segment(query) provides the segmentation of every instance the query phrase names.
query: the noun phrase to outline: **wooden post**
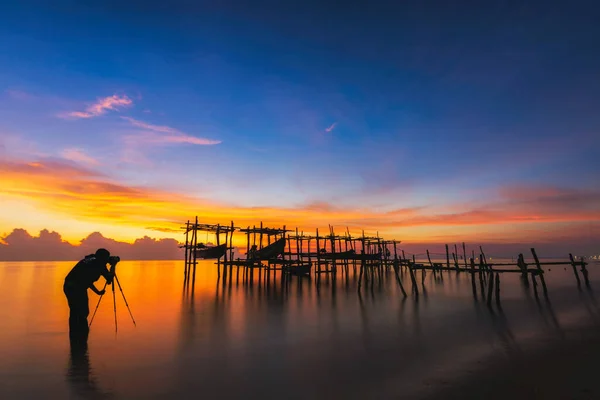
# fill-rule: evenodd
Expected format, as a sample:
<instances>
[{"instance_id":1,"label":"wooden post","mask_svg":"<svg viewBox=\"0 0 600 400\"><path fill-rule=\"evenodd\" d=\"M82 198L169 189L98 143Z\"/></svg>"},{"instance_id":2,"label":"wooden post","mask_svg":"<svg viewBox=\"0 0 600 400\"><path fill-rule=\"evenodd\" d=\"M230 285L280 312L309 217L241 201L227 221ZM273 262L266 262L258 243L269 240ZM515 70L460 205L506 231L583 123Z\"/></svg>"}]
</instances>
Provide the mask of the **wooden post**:
<instances>
[{"instance_id":1,"label":"wooden post","mask_svg":"<svg viewBox=\"0 0 600 400\"><path fill-rule=\"evenodd\" d=\"M307 243L308 259L309 264L312 266L312 262L311 245L311 240L310 235L307 239ZM314 269L313 272L314 274Z\"/></svg>"},{"instance_id":2,"label":"wooden post","mask_svg":"<svg viewBox=\"0 0 600 400\"><path fill-rule=\"evenodd\" d=\"M251 235L249 226L247 226L247 232L246 230L247 239L247 243L246 262L244 268L244 275L249 263L250 257L250 235Z\"/></svg>"},{"instance_id":3,"label":"wooden post","mask_svg":"<svg viewBox=\"0 0 600 400\"><path fill-rule=\"evenodd\" d=\"M466 249L465 242L462 242L463 252L463 256L465 268L467 268L467 260ZM457 270L458 272L458 269Z\"/></svg>"},{"instance_id":4,"label":"wooden post","mask_svg":"<svg viewBox=\"0 0 600 400\"><path fill-rule=\"evenodd\" d=\"M297 260L300 261L301 255L301 240L298 232L298 228L296 226L296 244ZM290 246L290 251L291 249L291 244Z\"/></svg>"},{"instance_id":5,"label":"wooden post","mask_svg":"<svg viewBox=\"0 0 600 400\"><path fill-rule=\"evenodd\" d=\"M360 262L359 280L358 281L358 290L360 290L362 283L363 277L365 273L365 261L364 257L361 257ZM364 250L361 250L361 254L364 255Z\"/></svg>"},{"instance_id":6,"label":"wooden post","mask_svg":"<svg viewBox=\"0 0 600 400\"><path fill-rule=\"evenodd\" d=\"M585 283L588 288L590 287L590 285L588 277L588 272L586 267L587 263L585 262L584 258L582 258L581 263L581 269L584 279Z\"/></svg>"},{"instance_id":7,"label":"wooden post","mask_svg":"<svg viewBox=\"0 0 600 400\"><path fill-rule=\"evenodd\" d=\"M346 227L347 237L348 237L347 241L349 241L350 249L355 251L355 255L357 254L356 250L356 246L354 240L350 234L349 229L350 228ZM352 260L353 270L354 276L356 276L356 258L355 256Z\"/></svg>"},{"instance_id":8,"label":"wooden post","mask_svg":"<svg viewBox=\"0 0 600 400\"><path fill-rule=\"evenodd\" d=\"M229 242L229 232L228 227L224 226L225 232L225 239L224 243L226 246L225 252L223 256L223 275L224 279L223 284L225 284L227 280L227 274L228 276L227 269L228 252L229 250L227 249ZM217 264L221 264L221 258L220 256L217 260Z\"/></svg>"},{"instance_id":9,"label":"wooden post","mask_svg":"<svg viewBox=\"0 0 600 400\"><path fill-rule=\"evenodd\" d=\"M229 248L230 256L230 261L233 261L234 248L233 247L233 235L235 231L234 221L231 221L231 225L230 242L230 246L229 244L230 250Z\"/></svg>"},{"instance_id":10,"label":"wooden post","mask_svg":"<svg viewBox=\"0 0 600 400\"><path fill-rule=\"evenodd\" d=\"M569 255L570 258L573 271L576 278L578 287L582 286L581 285L581 282L576 268L576 264L573 256L570 252Z\"/></svg>"},{"instance_id":11,"label":"wooden post","mask_svg":"<svg viewBox=\"0 0 600 400\"><path fill-rule=\"evenodd\" d=\"M434 279L435 279L435 275L436 271L434 266L431 260L429 250L427 249L426 251L428 260L432 269L434 275Z\"/></svg>"},{"instance_id":12,"label":"wooden post","mask_svg":"<svg viewBox=\"0 0 600 400\"><path fill-rule=\"evenodd\" d=\"M331 271L332 275L332 279L335 280L337 272L336 256L334 254L336 253L335 244L335 239L333 227L329 224L330 236L330 245L332 254L334 255L333 258L330 271Z\"/></svg>"},{"instance_id":13,"label":"wooden post","mask_svg":"<svg viewBox=\"0 0 600 400\"><path fill-rule=\"evenodd\" d=\"M522 278L524 281L525 287L529 287L528 267L529 266L525 263L524 258L522 253L520 253L518 257L517 266L521 269L522 273Z\"/></svg>"},{"instance_id":14,"label":"wooden post","mask_svg":"<svg viewBox=\"0 0 600 400\"><path fill-rule=\"evenodd\" d=\"M253 225L252 232L252 245L253 247L256 246L256 227L257 226Z\"/></svg>"},{"instance_id":15,"label":"wooden post","mask_svg":"<svg viewBox=\"0 0 600 400\"><path fill-rule=\"evenodd\" d=\"M534 294L537 300L538 297L537 284L536 274L537 272L533 270L531 270L531 279L533 283L534 293Z\"/></svg>"},{"instance_id":16,"label":"wooden post","mask_svg":"<svg viewBox=\"0 0 600 400\"><path fill-rule=\"evenodd\" d=\"M496 272L495 284L496 296L496 303L498 307L501 307L500 302L500 281L499 274L500 273Z\"/></svg>"},{"instance_id":17,"label":"wooden post","mask_svg":"<svg viewBox=\"0 0 600 400\"><path fill-rule=\"evenodd\" d=\"M548 294L544 276L544 272L542 268L541 267L539 260L534 248L530 248L533 256L536 263L537 268L539 272L540 279L544 293L544 295L547 299L548 295Z\"/></svg>"},{"instance_id":18,"label":"wooden post","mask_svg":"<svg viewBox=\"0 0 600 400\"><path fill-rule=\"evenodd\" d=\"M358 281L358 289L360 289L362 282L363 277L365 268L365 261L364 257L365 253L364 248L364 231L363 231L361 248L361 252L359 254L361 255L360 260L359 280Z\"/></svg>"},{"instance_id":19,"label":"wooden post","mask_svg":"<svg viewBox=\"0 0 600 400\"><path fill-rule=\"evenodd\" d=\"M488 291L487 302L488 306L491 306L492 296L493 296L494 284L494 276L493 271L491 271L487 274L489 274L488 283Z\"/></svg>"},{"instance_id":20,"label":"wooden post","mask_svg":"<svg viewBox=\"0 0 600 400\"><path fill-rule=\"evenodd\" d=\"M449 253L449 249L448 244L445 244L446 258L446 262L447 260L446 264L447 268L450 268Z\"/></svg>"},{"instance_id":21,"label":"wooden post","mask_svg":"<svg viewBox=\"0 0 600 400\"><path fill-rule=\"evenodd\" d=\"M377 239L377 245L376 250L377 250L376 254L378 254L378 263L376 265L376 269L378 274L380 285L382 281L383 271L383 265L385 261L385 255L382 246L378 231L377 231L376 235Z\"/></svg>"},{"instance_id":22,"label":"wooden post","mask_svg":"<svg viewBox=\"0 0 600 400\"><path fill-rule=\"evenodd\" d=\"M189 285L191 271L192 269L192 262L195 250L193 248L193 241L194 231L192 230L190 237L190 243L189 241L190 250L188 255L187 266L188 266L187 273L187 279ZM191 230L191 226L190 224L190 228Z\"/></svg>"},{"instance_id":23,"label":"wooden post","mask_svg":"<svg viewBox=\"0 0 600 400\"><path fill-rule=\"evenodd\" d=\"M404 250L401 250L402 254L402 259L405 260L406 260L405 254Z\"/></svg>"},{"instance_id":24,"label":"wooden post","mask_svg":"<svg viewBox=\"0 0 600 400\"><path fill-rule=\"evenodd\" d=\"M189 245L188 241L189 233L189 219L186 224L185 246L185 253L184 272L184 283L185 283L187 279L188 259Z\"/></svg>"},{"instance_id":25,"label":"wooden post","mask_svg":"<svg viewBox=\"0 0 600 400\"><path fill-rule=\"evenodd\" d=\"M479 273L479 277L481 293L482 301L485 297L485 292L484 275L483 277L484 271L483 261L480 257L479 264L479 270L478 268Z\"/></svg>"},{"instance_id":26,"label":"wooden post","mask_svg":"<svg viewBox=\"0 0 600 400\"><path fill-rule=\"evenodd\" d=\"M344 268L346 275L347 283L348 281L349 269L348 271L349 265L348 267L349 261L347 257L344 261ZM344 249L344 253L345 251L347 255L348 249L348 237L345 232ZM340 253L342 251L341 247L340 249Z\"/></svg>"},{"instance_id":27,"label":"wooden post","mask_svg":"<svg viewBox=\"0 0 600 400\"><path fill-rule=\"evenodd\" d=\"M404 296L404 297L408 297L403 286L400 276L399 272L400 268L400 261L398 258L397 249L397 245L396 240L393 240L394 250L394 255L393 266L396 276L397 281L399 285Z\"/></svg>"},{"instance_id":28,"label":"wooden post","mask_svg":"<svg viewBox=\"0 0 600 400\"><path fill-rule=\"evenodd\" d=\"M319 231L317 227L316 230L316 237L317 247L316 245L317 253L317 279L317 286L320 282L321 269L320 250L320 246Z\"/></svg>"},{"instance_id":29,"label":"wooden post","mask_svg":"<svg viewBox=\"0 0 600 400\"><path fill-rule=\"evenodd\" d=\"M289 264L286 264L285 253L285 248L284 246L284 250L282 253L282 267L281 271L282 277L282 279L284 275L284 271L288 270ZM286 225L283 225L283 231L282 238L286 238L287 234L286 229ZM289 247L288 252L289 253L291 253L291 245L288 240ZM277 236L276 235L275 239L277 240ZM290 261L291 259L291 255L289 259ZM288 238L289 240L289 235Z\"/></svg>"},{"instance_id":30,"label":"wooden post","mask_svg":"<svg viewBox=\"0 0 600 400\"><path fill-rule=\"evenodd\" d=\"M217 225L216 234L216 243L218 247L220 244L220 224ZM218 274L218 278L220 278L221 271L220 270L220 263L218 259L217 264ZM225 271L224 269L224 273L225 275Z\"/></svg>"},{"instance_id":31,"label":"wooden post","mask_svg":"<svg viewBox=\"0 0 600 400\"><path fill-rule=\"evenodd\" d=\"M415 257L413 254L413 258L412 265L410 261L408 262L408 266L412 284L413 291L418 295L418 287L415 276L412 266L416 263Z\"/></svg>"},{"instance_id":32,"label":"wooden post","mask_svg":"<svg viewBox=\"0 0 600 400\"><path fill-rule=\"evenodd\" d=\"M479 246L480 250L480 256L482 259L485 265L486 270L490 269L489 268L486 257L481 246Z\"/></svg>"},{"instance_id":33,"label":"wooden post","mask_svg":"<svg viewBox=\"0 0 600 400\"><path fill-rule=\"evenodd\" d=\"M399 285L404 297L407 297L407 295L402 283L399 273L399 261L396 256L396 258L393 261L393 266L396 277L397 282L398 284Z\"/></svg>"},{"instance_id":34,"label":"wooden post","mask_svg":"<svg viewBox=\"0 0 600 400\"><path fill-rule=\"evenodd\" d=\"M197 215L195 219L194 234L194 242L193 249L194 247L193 258L193 275L192 282L195 283L196 266L197 262L197 258L195 249L197 248L197 237L198 223L198 219Z\"/></svg>"},{"instance_id":35,"label":"wooden post","mask_svg":"<svg viewBox=\"0 0 600 400\"><path fill-rule=\"evenodd\" d=\"M455 256L456 254L455 261L455 266L458 271L459 264L458 266L458 253L457 246L458 245L454 244L455 250Z\"/></svg>"},{"instance_id":36,"label":"wooden post","mask_svg":"<svg viewBox=\"0 0 600 400\"><path fill-rule=\"evenodd\" d=\"M472 258L470 259L471 269L471 279L473 295L475 299L476 301L477 299L477 290L475 280L475 263L474 258Z\"/></svg>"}]
</instances>

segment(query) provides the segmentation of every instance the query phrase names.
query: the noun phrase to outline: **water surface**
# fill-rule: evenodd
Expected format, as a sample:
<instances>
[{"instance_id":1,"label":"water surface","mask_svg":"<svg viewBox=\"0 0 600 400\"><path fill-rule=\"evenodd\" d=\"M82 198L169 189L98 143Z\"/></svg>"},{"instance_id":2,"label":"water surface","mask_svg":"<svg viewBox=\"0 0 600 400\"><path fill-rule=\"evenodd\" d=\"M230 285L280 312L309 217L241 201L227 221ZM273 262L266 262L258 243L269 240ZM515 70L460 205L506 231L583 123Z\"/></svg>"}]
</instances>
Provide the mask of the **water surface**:
<instances>
[{"instance_id":1,"label":"water surface","mask_svg":"<svg viewBox=\"0 0 600 400\"><path fill-rule=\"evenodd\" d=\"M0 263L0 398L123 398L132 399L217 397L222 398L254 397L315 398L369 398L410 397L476 370L485 357L510 357L526 348L564 338L574 326L597 323L598 309L592 291L578 291L571 268L556 267L547 273L551 304L524 291L517 275L501 277L502 310L490 310L481 300L474 301L469 274L444 273L443 283L429 272L419 295L404 300L391 271L382 282L359 292L351 267L349 280L340 276L334 281L325 277L317 287L315 280L293 278L289 284L283 285L279 275L267 282L256 274L251 285L240 280L218 281L214 262L204 261L198 266L194 288L183 288L183 263L179 261L125 261L119 264L119 279L138 327L134 327L120 292L115 293L118 332L115 328L113 297L110 288L102 300L90 331L88 356L71 358L68 336L68 306L62 290L63 280L73 262ZM89 290L91 314L99 297ZM590 265L592 285L596 287L598 272ZM409 278L404 276L405 287L409 289ZM102 277L96 286L103 287Z\"/></svg>"}]
</instances>

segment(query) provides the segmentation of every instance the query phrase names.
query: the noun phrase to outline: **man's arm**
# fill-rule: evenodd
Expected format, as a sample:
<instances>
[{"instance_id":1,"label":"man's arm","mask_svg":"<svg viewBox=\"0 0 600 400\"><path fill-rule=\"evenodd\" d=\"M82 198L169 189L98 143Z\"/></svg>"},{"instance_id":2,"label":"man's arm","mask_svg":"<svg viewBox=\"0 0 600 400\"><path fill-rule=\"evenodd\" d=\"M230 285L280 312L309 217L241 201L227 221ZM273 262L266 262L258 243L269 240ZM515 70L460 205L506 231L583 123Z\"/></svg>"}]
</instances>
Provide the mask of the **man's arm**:
<instances>
[{"instance_id":1,"label":"man's arm","mask_svg":"<svg viewBox=\"0 0 600 400\"><path fill-rule=\"evenodd\" d=\"M103 295L105 292L105 290L100 291L100 290L97 289L93 283L90 285L90 289L98 295Z\"/></svg>"}]
</instances>

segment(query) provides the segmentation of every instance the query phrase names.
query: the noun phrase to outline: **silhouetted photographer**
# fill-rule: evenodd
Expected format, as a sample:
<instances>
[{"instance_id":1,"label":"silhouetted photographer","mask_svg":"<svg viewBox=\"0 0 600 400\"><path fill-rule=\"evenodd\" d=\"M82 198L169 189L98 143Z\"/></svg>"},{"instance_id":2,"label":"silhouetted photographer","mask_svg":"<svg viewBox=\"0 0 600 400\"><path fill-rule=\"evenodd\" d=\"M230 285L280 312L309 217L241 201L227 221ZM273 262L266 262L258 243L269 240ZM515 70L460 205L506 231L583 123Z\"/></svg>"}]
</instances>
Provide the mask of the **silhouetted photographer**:
<instances>
[{"instance_id":1,"label":"silhouetted photographer","mask_svg":"<svg viewBox=\"0 0 600 400\"><path fill-rule=\"evenodd\" d=\"M106 284L111 284L115 275L113 270L121 258L114 256L110 256L109 250L103 249L98 249L94 254L88 255L74 266L65 279L63 289L66 296L70 310L69 323L71 341L86 343L89 330L87 318L89 314L88 294L87 291L88 288L97 294L101 296L105 293L105 289L99 290L95 287L94 283L102 276L106 279ZM111 269L107 269L107 264L111 264Z\"/></svg>"}]
</instances>

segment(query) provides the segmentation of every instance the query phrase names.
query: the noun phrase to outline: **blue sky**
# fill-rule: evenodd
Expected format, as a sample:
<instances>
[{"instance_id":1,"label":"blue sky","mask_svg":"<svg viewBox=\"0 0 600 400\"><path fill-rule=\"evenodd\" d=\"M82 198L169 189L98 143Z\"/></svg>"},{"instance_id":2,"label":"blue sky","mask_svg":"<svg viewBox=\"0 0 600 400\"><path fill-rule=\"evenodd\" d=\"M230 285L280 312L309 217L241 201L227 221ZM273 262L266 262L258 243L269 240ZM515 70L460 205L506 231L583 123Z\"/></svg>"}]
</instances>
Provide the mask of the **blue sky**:
<instances>
[{"instance_id":1,"label":"blue sky","mask_svg":"<svg viewBox=\"0 0 600 400\"><path fill-rule=\"evenodd\" d=\"M192 195L235 206L299 207L321 202L382 210L428 205L443 209L493 200L503 188L529 185L573 190L600 188L599 136L600 55L599 8L592 2L547 3L499 2L464 2L459 6L441 2L325 2L195 2L178 0L167 2L15 2L0 6L0 129L7 151L22 158L60 157L73 148L97 161L95 167L124 185L151 187L173 192L189 190ZM158 146L140 138L140 123L153 127L153 136L163 127L195 137L221 142L215 145L174 144ZM65 113L82 112L92 104L110 96L129 99L132 103L90 118L61 118Z\"/></svg>"}]
</instances>

